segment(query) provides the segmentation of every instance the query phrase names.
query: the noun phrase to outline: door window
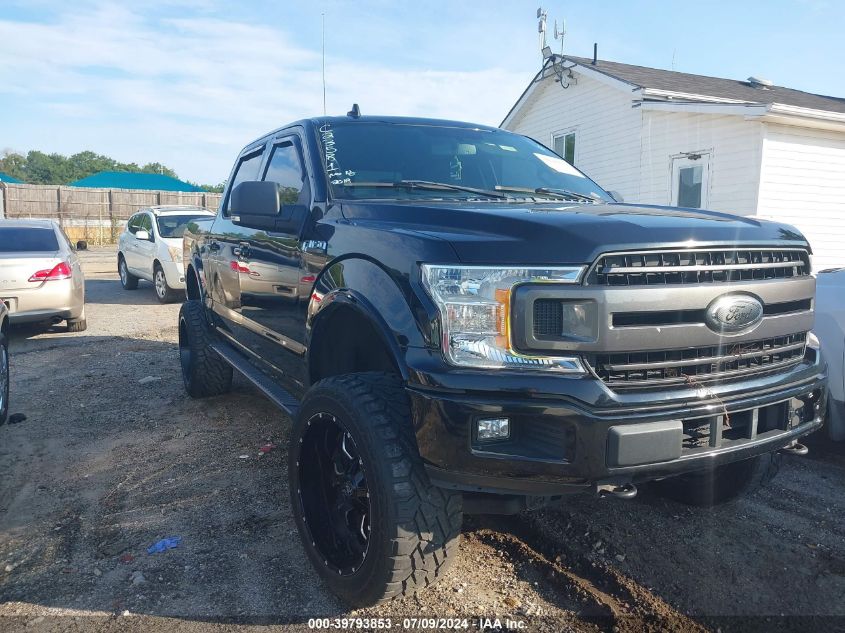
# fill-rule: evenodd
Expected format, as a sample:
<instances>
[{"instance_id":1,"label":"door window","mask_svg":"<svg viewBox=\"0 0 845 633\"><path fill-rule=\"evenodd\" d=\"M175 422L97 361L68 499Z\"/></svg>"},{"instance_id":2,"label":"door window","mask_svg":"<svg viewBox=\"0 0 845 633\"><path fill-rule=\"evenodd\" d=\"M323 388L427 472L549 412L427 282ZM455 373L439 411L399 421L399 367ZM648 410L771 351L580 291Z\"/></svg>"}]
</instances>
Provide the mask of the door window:
<instances>
[{"instance_id":1,"label":"door window","mask_svg":"<svg viewBox=\"0 0 845 633\"><path fill-rule=\"evenodd\" d=\"M570 132L562 133L553 136L553 150L571 165L575 166L575 149L576 135L574 131Z\"/></svg>"},{"instance_id":2,"label":"door window","mask_svg":"<svg viewBox=\"0 0 845 633\"><path fill-rule=\"evenodd\" d=\"M307 199L308 189L305 185L301 159L298 150L290 140L277 145L273 149L263 180L275 182L280 185L280 196L282 205L290 205L295 204L308 205L309 201Z\"/></svg>"},{"instance_id":3,"label":"door window","mask_svg":"<svg viewBox=\"0 0 845 633\"><path fill-rule=\"evenodd\" d=\"M148 213L144 213L139 215L137 223L137 230L142 230L147 231L151 238L153 237L152 222L150 217Z\"/></svg>"},{"instance_id":4,"label":"door window","mask_svg":"<svg viewBox=\"0 0 845 633\"><path fill-rule=\"evenodd\" d=\"M134 235L137 231L139 227L138 223L140 216L137 214L130 217L128 221L127 226L128 231Z\"/></svg>"},{"instance_id":5,"label":"door window","mask_svg":"<svg viewBox=\"0 0 845 633\"><path fill-rule=\"evenodd\" d=\"M241 159L232 178L228 191L225 209L225 214L229 215L230 210L231 192L239 183L246 181L253 181L258 179L260 166L263 153L263 147L253 153L245 156Z\"/></svg>"},{"instance_id":6,"label":"door window","mask_svg":"<svg viewBox=\"0 0 845 633\"><path fill-rule=\"evenodd\" d=\"M709 205L708 196L709 165L710 157L709 153L690 153L672 158L672 191L670 204L674 206L693 208L705 208Z\"/></svg>"}]
</instances>

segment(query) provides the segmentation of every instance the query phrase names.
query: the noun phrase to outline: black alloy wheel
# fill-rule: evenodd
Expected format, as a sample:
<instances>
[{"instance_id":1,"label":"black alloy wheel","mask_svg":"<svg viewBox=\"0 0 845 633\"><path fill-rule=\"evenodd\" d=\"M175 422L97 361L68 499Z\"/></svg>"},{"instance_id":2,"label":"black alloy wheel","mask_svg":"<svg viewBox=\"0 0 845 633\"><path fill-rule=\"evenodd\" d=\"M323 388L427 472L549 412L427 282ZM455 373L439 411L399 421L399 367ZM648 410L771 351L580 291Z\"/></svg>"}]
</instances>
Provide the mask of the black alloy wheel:
<instances>
[{"instance_id":1,"label":"black alloy wheel","mask_svg":"<svg viewBox=\"0 0 845 633\"><path fill-rule=\"evenodd\" d=\"M371 506L367 480L362 458L350 433L332 414L322 412L311 416L307 422L307 429L301 440L300 460L297 464L300 485L298 493L305 525L312 539L312 544L323 558L327 567L342 576L354 574L364 561L369 547Z\"/></svg>"}]
</instances>

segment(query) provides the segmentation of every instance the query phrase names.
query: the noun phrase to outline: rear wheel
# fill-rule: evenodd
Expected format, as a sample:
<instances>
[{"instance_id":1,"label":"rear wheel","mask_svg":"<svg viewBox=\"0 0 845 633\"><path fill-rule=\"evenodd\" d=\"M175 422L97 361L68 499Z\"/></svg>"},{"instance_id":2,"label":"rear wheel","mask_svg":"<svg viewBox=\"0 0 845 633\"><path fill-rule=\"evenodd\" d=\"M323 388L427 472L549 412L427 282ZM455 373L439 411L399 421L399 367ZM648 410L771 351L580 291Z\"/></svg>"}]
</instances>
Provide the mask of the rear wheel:
<instances>
[{"instance_id":1,"label":"rear wheel","mask_svg":"<svg viewBox=\"0 0 845 633\"><path fill-rule=\"evenodd\" d=\"M176 292L172 289L168 285L165 273L161 265L157 263L154 268L154 283L156 295L159 302L164 304L172 302L176 300Z\"/></svg>"},{"instance_id":2,"label":"rear wheel","mask_svg":"<svg viewBox=\"0 0 845 633\"><path fill-rule=\"evenodd\" d=\"M205 309L201 302L196 300L189 300L182 304L179 317L179 345L180 361L185 389L191 397L200 398L227 393L231 388L233 372L232 367L218 356L210 346L213 340L212 333L205 314Z\"/></svg>"},{"instance_id":3,"label":"rear wheel","mask_svg":"<svg viewBox=\"0 0 845 633\"><path fill-rule=\"evenodd\" d=\"M126 290L136 290L138 287L138 278L131 274L128 270L124 257L121 255L118 260L118 271L122 287Z\"/></svg>"},{"instance_id":4,"label":"rear wheel","mask_svg":"<svg viewBox=\"0 0 845 633\"><path fill-rule=\"evenodd\" d=\"M748 459L723 465L706 471L689 473L654 483L655 491L663 496L685 504L703 507L710 507L730 502L755 491L770 482L778 472L782 457L780 453L774 452Z\"/></svg>"},{"instance_id":5,"label":"rear wheel","mask_svg":"<svg viewBox=\"0 0 845 633\"><path fill-rule=\"evenodd\" d=\"M4 424L8 418L9 406L10 378L10 365L8 349L8 342L6 334L0 333L0 425Z\"/></svg>"},{"instance_id":6,"label":"rear wheel","mask_svg":"<svg viewBox=\"0 0 845 633\"><path fill-rule=\"evenodd\" d=\"M289 477L293 511L306 552L321 577L333 592L354 607L369 605L424 588L442 577L456 557L462 521L462 495L431 485L416 445L408 399L399 377L380 373L365 373L327 378L308 390L292 430L289 457Z\"/></svg>"},{"instance_id":7,"label":"rear wheel","mask_svg":"<svg viewBox=\"0 0 845 633\"><path fill-rule=\"evenodd\" d=\"M82 313L80 317L66 320L68 332L81 332L87 330L87 323L84 306Z\"/></svg>"}]
</instances>

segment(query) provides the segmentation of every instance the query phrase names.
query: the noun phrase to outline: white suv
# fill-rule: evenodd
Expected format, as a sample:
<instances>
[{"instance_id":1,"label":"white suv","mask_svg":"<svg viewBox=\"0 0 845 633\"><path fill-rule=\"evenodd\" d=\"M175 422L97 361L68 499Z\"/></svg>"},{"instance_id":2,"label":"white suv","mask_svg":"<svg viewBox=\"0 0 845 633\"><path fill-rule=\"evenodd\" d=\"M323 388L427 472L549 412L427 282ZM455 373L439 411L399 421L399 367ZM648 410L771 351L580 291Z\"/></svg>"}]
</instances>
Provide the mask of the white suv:
<instances>
[{"instance_id":1,"label":"white suv","mask_svg":"<svg viewBox=\"0 0 845 633\"><path fill-rule=\"evenodd\" d=\"M158 300L162 303L174 301L180 295L177 291L185 288L182 248L182 235L190 221L214 217L214 213L202 207L190 206L154 206L141 209L130 218L118 241L118 270L123 288L127 290L137 290L139 278L153 282Z\"/></svg>"}]
</instances>

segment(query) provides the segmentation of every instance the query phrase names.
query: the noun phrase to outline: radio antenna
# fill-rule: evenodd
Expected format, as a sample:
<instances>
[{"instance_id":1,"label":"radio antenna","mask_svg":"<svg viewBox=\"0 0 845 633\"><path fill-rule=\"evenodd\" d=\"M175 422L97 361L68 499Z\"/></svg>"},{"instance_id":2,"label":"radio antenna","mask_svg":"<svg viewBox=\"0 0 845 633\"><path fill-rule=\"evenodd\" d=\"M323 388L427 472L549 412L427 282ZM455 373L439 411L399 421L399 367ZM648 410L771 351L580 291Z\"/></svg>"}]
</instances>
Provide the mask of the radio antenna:
<instances>
[{"instance_id":1,"label":"radio antenna","mask_svg":"<svg viewBox=\"0 0 845 633\"><path fill-rule=\"evenodd\" d=\"M326 86L325 63L325 13L321 13L322 27L322 78L323 100L323 111L325 117L326 115Z\"/></svg>"}]
</instances>

